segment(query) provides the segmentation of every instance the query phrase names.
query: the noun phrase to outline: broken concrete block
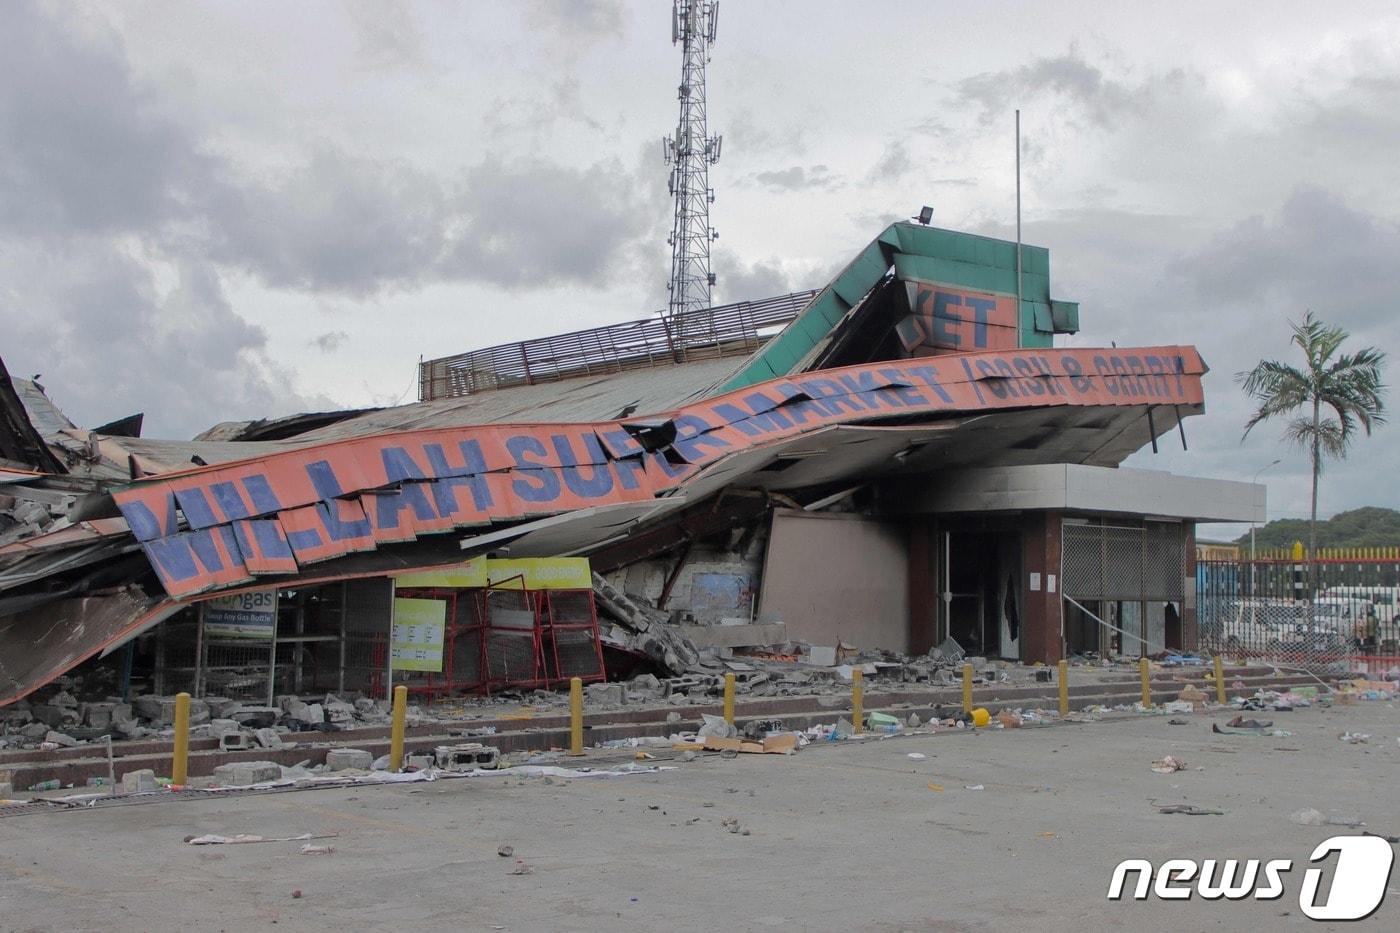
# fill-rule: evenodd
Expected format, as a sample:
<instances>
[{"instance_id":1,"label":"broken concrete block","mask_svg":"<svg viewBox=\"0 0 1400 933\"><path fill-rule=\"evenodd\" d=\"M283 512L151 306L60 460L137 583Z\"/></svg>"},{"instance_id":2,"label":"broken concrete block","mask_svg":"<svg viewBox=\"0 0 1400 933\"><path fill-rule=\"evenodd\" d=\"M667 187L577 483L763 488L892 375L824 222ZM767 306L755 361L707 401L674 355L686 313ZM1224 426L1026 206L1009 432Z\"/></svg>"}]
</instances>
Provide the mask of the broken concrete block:
<instances>
[{"instance_id":1,"label":"broken concrete block","mask_svg":"<svg viewBox=\"0 0 1400 933\"><path fill-rule=\"evenodd\" d=\"M589 703L603 705L623 705L626 701L626 692L622 684L597 683L588 685L586 690Z\"/></svg>"},{"instance_id":2,"label":"broken concrete block","mask_svg":"<svg viewBox=\"0 0 1400 933\"><path fill-rule=\"evenodd\" d=\"M143 769L124 773L121 778L122 794L153 793L157 791L158 787L154 771L150 769Z\"/></svg>"},{"instance_id":3,"label":"broken concrete block","mask_svg":"<svg viewBox=\"0 0 1400 933\"><path fill-rule=\"evenodd\" d=\"M834 666L836 662L836 646L818 646L814 645L809 648L807 662L814 665L821 666Z\"/></svg>"},{"instance_id":4,"label":"broken concrete block","mask_svg":"<svg viewBox=\"0 0 1400 933\"><path fill-rule=\"evenodd\" d=\"M286 713L288 718L311 726L318 727L324 725L325 721L324 709L321 704L307 704L297 700L294 700L287 705Z\"/></svg>"},{"instance_id":5,"label":"broken concrete block","mask_svg":"<svg viewBox=\"0 0 1400 933\"><path fill-rule=\"evenodd\" d=\"M214 769L214 778L217 783L224 786L248 786L278 780L281 776L281 766L273 762L265 761L253 761L231 763L219 766Z\"/></svg>"},{"instance_id":6,"label":"broken concrete block","mask_svg":"<svg viewBox=\"0 0 1400 933\"><path fill-rule=\"evenodd\" d=\"M14 792L12 783L9 781L0 781L0 799L7 799L12 797Z\"/></svg>"},{"instance_id":7,"label":"broken concrete block","mask_svg":"<svg viewBox=\"0 0 1400 933\"><path fill-rule=\"evenodd\" d=\"M279 733L274 728L258 728L253 734L254 739L259 746L266 748L280 748L284 743Z\"/></svg>"},{"instance_id":8,"label":"broken concrete block","mask_svg":"<svg viewBox=\"0 0 1400 933\"><path fill-rule=\"evenodd\" d=\"M449 771L494 770L499 766L499 749L493 746L487 746L480 743L465 743L451 746L439 746L435 748L435 761L438 768Z\"/></svg>"},{"instance_id":9,"label":"broken concrete block","mask_svg":"<svg viewBox=\"0 0 1400 933\"><path fill-rule=\"evenodd\" d=\"M139 724L135 718L124 720L114 720L112 724L113 732L130 738L144 734L147 730Z\"/></svg>"},{"instance_id":10,"label":"broken concrete block","mask_svg":"<svg viewBox=\"0 0 1400 933\"><path fill-rule=\"evenodd\" d=\"M132 704L137 715L158 724L172 722L174 714L174 698L154 695L146 695L135 697Z\"/></svg>"},{"instance_id":11,"label":"broken concrete block","mask_svg":"<svg viewBox=\"0 0 1400 933\"><path fill-rule=\"evenodd\" d=\"M111 709L111 720L112 724L123 723L135 722L135 715L131 703L113 703Z\"/></svg>"},{"instance_id":12,"label":"broken concrete block","mask_svg":"<svg viewBox=\"0 0 1400 933\"><path fill-rule=\"evenodd\" d=\"M70 725L77 725L81 720L81 715L76 707L59 706L51 704L32 704L31 709L31 715L36 722L42 723L51 728L60 728Z\"/></svg>"},{"instance_id":13,"label":"broken concrete block","mask_svg":"<svg viewBox=\"0 0 1400 933\"><path fill-rule=\"evenodd\" d=\"M333 748L328 751L325 764L328 771L340 771L349 769L362 770L369 770L373 760L372 754L364 750L352 748Z\"/></svg>"},{"instance_id":14,"label":"broken concrete block","mask_svg":"<svg viewBox=\"0 0 1400 933\"><path fill-rule=\"evenodd\" d=\"M328 696L323 704L326 721L342 726L352 724L356 717L356 708L351 704L332 697Z\"/></svg>"},{"instance_id":15,"label":"broken concrete block","mask_svg":"<svg viewBox=\"0 0 1400 933\"><path fill-rule=\"evenodd\" d=\"M220 749L225 751L246 750L252 748L252 740L248 732L236 729L218 735Z\"/></svg>"},{"instance_id":16,"label":"broken concrete block","mask_svg":"<svg viewBox=\"0 0 1400 933\"><path fill-rule=\"evenodd\" d=\"M46 701L51 705L76 709L79 705L79 701L71 694L61 689Z\"/></svg>"},{"instance_id":17,"label":"broken concrete block","mask_svg":"<svg viewBox=\"0 0 1400 933\"><path fill-rule=\"evenodd\" d=\"M50 729L44 722L33 722L22 727L19 732L24 739L32 741L41 741Z\"/></svg>"},{"instance_id":18,"label":"broken concrete block","mask_svg":"<svg viewBox=\"0 0 1400 933\"><path fill-rule=\"evenodd\" d=\"M135 711L141 718L149 720L159 727L174 725L176 698L172 696L139 696L132 701ZM191 699L190 704L190 725L206 724L210 719L209 707L203 699Z\"/></svg>"},{"instance_id":19,"label":"broken concrete block","mask_svg":"<svg viewBox=\"0 0 1400 933\"><path fill-rule=\"evenodd\" d=\"M211 738L220 739L226 734L239 732L241 728L237 722L231 719L211 719L208 725L208 734Z\"/></svg>"},{"instance_id":20,"label":"broken concrete block","mask_svg":"<svg viewBox=\"0 0 1400 933\"><path fill-rule=\"evenodd\" d=\"M80 743L74 738L66 734L54 731L48 731L45 735L43 741L47 743L51 743L63 747L75 747Z\"/></svg>"},{"instance_id":21,"label":"broken concrete block","mask_svg":"<svg viewBox=\"0 0 1400 933\"><path fill-rule=\"evenodd\" d=\"M105 731L111 727L113 708L116 704L105 702L92 702L83 704L81 708L82 720L85 725L91 728Z\"/></svg>"}]
</instances>

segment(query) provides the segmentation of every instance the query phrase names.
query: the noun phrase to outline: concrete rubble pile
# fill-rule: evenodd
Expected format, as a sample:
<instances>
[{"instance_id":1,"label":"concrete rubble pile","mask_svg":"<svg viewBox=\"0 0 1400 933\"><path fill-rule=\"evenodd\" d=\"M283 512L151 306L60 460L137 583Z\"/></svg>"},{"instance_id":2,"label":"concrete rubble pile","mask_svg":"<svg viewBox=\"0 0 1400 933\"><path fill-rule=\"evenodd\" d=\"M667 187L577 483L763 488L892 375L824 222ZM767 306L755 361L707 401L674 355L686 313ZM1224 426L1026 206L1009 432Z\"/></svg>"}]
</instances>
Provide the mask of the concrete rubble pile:
<instances>
[{"instance_id":1,"label":"concrete rubble pile","mask_svg":"<svg viewBox=\"0 0 1400 933\"><path fill-rule=\"evenodd\" d=\"M0 710L0 748L50 750L103 741L108 735L114 740L168 737L172 733L177 699L173 696L143 695L124 703L117 696L81 702L70 689L75 687L75 678L65 677L55 690L43 691ZM278 696L274 707L212 695L190 700L190 722L192 738L217 738L224 749L274 748L296 741L295 733L308 731L329 732L386 726L390 721L387 702L359 696L348 699L329 694L305 700L294 696Z\"/></svg>"}]
</instances>

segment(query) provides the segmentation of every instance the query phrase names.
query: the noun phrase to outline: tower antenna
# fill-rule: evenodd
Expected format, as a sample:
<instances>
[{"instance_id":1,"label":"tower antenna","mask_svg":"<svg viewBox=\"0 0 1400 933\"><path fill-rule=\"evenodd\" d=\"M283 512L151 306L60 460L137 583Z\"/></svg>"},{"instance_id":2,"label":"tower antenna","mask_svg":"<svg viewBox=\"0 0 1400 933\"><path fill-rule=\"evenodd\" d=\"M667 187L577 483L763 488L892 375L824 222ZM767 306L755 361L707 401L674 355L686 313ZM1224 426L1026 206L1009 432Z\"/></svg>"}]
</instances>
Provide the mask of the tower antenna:
<instances>
[{"instance_id":1,"label":"tower antenna","mask_svg":"<svg viewBox=\"0 0 1400 933\"><path fill-rule=\"evenodd\" d=\"M723 136L707 134L706 68L716 36L719 0L673 0L672 42L682 46L682 74L678 90L679 117L674 136L663 138L663 158L670 167L669 190L674 200L673 228L668 239L672 252L667 314L678 354L708 330L702 315L690 314L712 307L712 289L716 280L710 266L711 244L719 235L709 224L709 207L716 195L709 185L709 166L719 161Z\"/></svg>"}]
</instances>

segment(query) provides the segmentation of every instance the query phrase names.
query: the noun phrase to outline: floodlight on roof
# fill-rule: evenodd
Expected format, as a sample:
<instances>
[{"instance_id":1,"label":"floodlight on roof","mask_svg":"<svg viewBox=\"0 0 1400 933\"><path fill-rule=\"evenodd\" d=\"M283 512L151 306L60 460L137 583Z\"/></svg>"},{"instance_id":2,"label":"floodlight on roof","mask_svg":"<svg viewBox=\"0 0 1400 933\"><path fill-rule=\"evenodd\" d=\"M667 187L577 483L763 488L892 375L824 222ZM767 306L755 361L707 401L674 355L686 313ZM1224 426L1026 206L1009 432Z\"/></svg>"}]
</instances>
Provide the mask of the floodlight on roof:
<instances>
[{"instance_id":1,"label":"floodlight on roof","mask_svg":"<svg viewBox=\"0 0 1400 933\"><path fill-rule=\"evenodd\" d=\"M916 219L921 225L928 225L932 219L933 213L933 208L929 206L925 205L921 209Z\"/></svg>"}]
</instances>

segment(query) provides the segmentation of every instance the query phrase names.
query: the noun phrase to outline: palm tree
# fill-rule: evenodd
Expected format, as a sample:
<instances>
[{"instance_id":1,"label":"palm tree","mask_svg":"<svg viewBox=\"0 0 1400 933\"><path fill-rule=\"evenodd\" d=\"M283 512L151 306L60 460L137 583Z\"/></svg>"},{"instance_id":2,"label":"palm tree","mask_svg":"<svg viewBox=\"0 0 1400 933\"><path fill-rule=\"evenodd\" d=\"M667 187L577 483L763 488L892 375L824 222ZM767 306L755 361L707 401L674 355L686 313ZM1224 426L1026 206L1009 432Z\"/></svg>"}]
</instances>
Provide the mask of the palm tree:
<instances>
[{"instance_id":1,"label":"palm tree","mask_svg":"<svg viewBox=\"0 0 1400 933\"><path fill-rule=\"evenodd\" d=\"M1371 346L1352 354L1339 354L1341 345L1350 335L1339 326L1325 324L1309 310L1300 325L1289 321L1293 334L1291 340L1306 356L1306 367L1301 369L1276 360L1261 360L1251 371L1238 373L1236 378L1258 407L1244 429L1245 438L1257 424L1275 417L1304 412L1291 418L1284 433L1285 440L1310 451L1312 468L1311 511L1309 530L1309 560L1315 562L1318 485L1324 458L1344 459L1359 427L1369 436L1373 427L1385 423L1384 385L1380 377L1386 354Z\"/></svg>"}]
</instances>

